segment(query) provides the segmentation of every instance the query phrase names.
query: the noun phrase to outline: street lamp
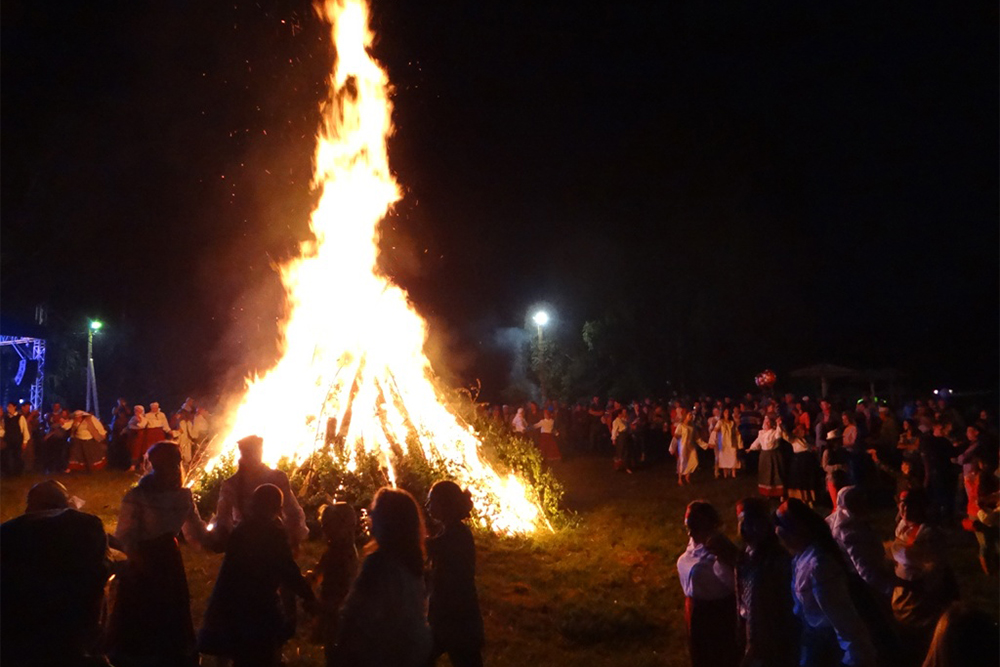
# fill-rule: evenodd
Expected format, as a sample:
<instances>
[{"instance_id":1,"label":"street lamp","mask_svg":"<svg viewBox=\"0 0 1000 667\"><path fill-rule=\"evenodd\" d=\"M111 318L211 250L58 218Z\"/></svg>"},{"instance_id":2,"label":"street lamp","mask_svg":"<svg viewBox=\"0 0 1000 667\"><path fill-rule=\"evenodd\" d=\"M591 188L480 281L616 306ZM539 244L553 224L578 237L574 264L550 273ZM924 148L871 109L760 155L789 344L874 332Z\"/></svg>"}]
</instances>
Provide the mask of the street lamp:
<instances>
[{"instance_id":1,"label":"street lamp","mask_svg":"<svg viewBox=\"0 0 1000 667\"><path fill-rule=\"evenodd\" d=\"M93 336L102 329L103 323L93 319L89 324L88 331L88 344L87 355L88 359L87 374L86 405L86 411L100 419L95 370L93 356Z\"/></svg>"},{"instance_id":2,"label":"street lamp","mask_svg":"<svg viewBox=\"0 0 1000 667\"><path fill-rule=\"evenodd\" d=\"M549 321L549 316L547 312L543 310L539 310L534 314L532 318L535 323L537 328L538 338L539 387L543 402L545 398L545 383L544 379L545 367L544 369L545 361L543 346L543 328Z\"/></svg>"},{"instance_id":3,"label":"street lamp","mask_svg":"<svg viewBox=\"0 0 1000 667\"><path fill-rule=\"evenodd\" d=\"M540 347L542 343L542 329L549 321L549 316L546 311L539 310L533 316L533 321L536 323L539 341Z\"/></svg>"}]
</instances>

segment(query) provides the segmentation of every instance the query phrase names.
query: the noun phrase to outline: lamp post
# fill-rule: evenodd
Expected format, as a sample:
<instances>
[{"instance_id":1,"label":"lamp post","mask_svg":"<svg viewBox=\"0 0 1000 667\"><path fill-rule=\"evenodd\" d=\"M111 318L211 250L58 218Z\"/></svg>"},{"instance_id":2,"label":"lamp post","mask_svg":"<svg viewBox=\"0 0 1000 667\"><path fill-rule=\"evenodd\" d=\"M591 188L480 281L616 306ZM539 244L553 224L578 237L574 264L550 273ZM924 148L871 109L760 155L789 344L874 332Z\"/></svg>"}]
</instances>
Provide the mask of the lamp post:
<instances>
[{"instance_id":1,"label":"lamp post","mask_svg":"<svg viewBox=\"0 0 1000 667\"><path fill-rule=\"evenodd\" d=\"M103 325L100 321L92 320L88 326L87 371L86 406L86 411L100 419L95 370L93 356L93 339L95 334L100 331Z\"/></svg>"},{"instance_id":2,"label":"lamp post","mask_svg":"<svg viewBox=\"0 0 1000 667\"><path fill-rule=\"evenodd\" d=\"M542 330L549 320L549 315L544 311L540 310L533 315L533 320L536 324L540 349L543 341L543 334Z\"/></svg>"},{"instance_id":3,"label":"lamp post","mask_svg":"<svg viewBox=\"0 0 1000 667\"><path fill-rule=\"evenodd\" d=\"M536 325L538 336L538 342L539 378L541 397L544 404L545 398L544 380L545 370L545 360L543 346L543 328L549 321L549 315L543 310L539 310L534 314L532 318Z\"/></svg>"}]
</instances>

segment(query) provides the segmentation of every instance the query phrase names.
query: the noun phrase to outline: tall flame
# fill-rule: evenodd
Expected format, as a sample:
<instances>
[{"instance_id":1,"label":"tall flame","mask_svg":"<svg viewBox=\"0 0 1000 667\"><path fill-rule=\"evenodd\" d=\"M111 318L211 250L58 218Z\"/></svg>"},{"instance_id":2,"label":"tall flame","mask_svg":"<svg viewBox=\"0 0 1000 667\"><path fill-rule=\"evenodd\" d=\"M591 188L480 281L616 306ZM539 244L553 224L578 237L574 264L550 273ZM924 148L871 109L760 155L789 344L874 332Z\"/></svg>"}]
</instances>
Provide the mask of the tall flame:
<instances>
[{"instance_id":1,"label":"tall flame","mask_svg":"<svg viewBox=\"0 0 1000 667\"><path fill-rule=\"evenodd\" d=\"M368 54L373 36L368 26L368 9L363 0L327 0L322 10L331 25L337 55L316 148L313 184L322 194L309 222L315 239L302 244L300 257L281 268L289 312L282 335L282 357L264 376L250 381L223 440L223 452L233 452L236 438L255 433L265 438L265 460L270 464L285 456L299 462L326 443L328 420L335 419L351 470L357 466L356 448L378 455L390 482L395 484L394 448L405 453L417 446L426 460L440 462L456 481L470 489L477 511L500 533L526 533L548 524L523 482L513 475L502 476L480 457L481 443L474 430L448 408L431 381L433 374L423 349L427 333L424 320L413 310L404 291L381 275L377 266L379 223L402 194L389 169L386 141L392 130L388 76ZM274 406L290 406L291 411L276 415ZM207 463L208 470L218 465L221 454Z\"/></svg>"}]
</instances>

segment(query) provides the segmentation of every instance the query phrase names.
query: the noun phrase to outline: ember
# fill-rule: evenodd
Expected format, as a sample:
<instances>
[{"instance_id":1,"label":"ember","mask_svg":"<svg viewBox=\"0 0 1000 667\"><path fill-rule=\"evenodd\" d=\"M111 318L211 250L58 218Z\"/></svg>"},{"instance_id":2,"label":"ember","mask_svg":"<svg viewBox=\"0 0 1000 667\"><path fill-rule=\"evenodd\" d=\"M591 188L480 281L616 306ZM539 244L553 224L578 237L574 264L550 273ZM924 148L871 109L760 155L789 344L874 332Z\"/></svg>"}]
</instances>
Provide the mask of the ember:
<instances>
[{"instance_id":1,"label":"ember","mask_svg":"<svg viewBox=\"0 0 1000 667\"><path fill-rule=\"evenodd\" d=\"M443 466L456 481L470 489L479 517L499 533L525 533L548 525L526 484L514 475L501 475L481 457L481 442L474 429L450 408L434 385L434 376L423 350L427 333L425 321L412 309L405 292L382 275L377 266L379 223L402 193L389 170L386 141L392 130L388 76L368 54L373 35L368 27L368 7L360 0L328 0L322 11L330 23L337 56L316 149L313 183L322 193L310 223L315 239L302 244L300 257L281 268L289 313L283 325L280 361L262 376L251 380L223 438L222 451L205 466L209 471L219 464L221 454L235 450L237 438L254 432L265 439L265 461L272 463L285 456L300 462L332 440L342 445L337 454L346 457L348 469L355 469L359 450L377 454L391 483L395 483L395 459L415 452ZM276 419L274 405L289 406L293 412ZM328 439L328 425L335 425L335 433Z\"/></svg>"}]
</instances>

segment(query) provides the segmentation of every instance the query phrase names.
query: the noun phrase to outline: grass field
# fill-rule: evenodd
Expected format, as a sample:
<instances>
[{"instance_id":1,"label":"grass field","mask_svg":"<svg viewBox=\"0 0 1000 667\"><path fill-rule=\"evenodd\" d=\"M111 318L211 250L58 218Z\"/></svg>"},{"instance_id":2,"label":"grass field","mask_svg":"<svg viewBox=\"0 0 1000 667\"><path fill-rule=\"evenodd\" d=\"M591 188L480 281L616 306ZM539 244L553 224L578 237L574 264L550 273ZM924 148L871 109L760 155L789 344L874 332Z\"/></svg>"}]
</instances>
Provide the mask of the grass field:
<instances>
[{"instance_id":1,"label":"grass field","mask_svg":"<svg viewBox=\"0 0 1000 667\"><path fill-rule=\"evenodd\" d=\"M686 503L701 497L715 504L726 521L725 531L736 540L735 504L741 497L755 493L755 481L748 473L734 481L712 479L710 470L699 470L692 486L679 488L667 465L631 475L612 473L607 459L581 458L557 464L556 472L567 488L566 505L580 515L577 527L524 539L507 539L478 534L478 585L487 634L486 665L586 665L601 666L688 665L683 626L683 598L676 576L675 561L687 543L681 520ZM129 473L107 472L92 476L68 475L60 477L72 493L86 500L84 510L100 516L109 532L114 530L121 495L137 478ZM1000 604L997 579L987 577L977 568L975 539L968 533L957 532L952 535L951 559L961 584L963 597L996 615ZM199 625L221 558L184 547L195 625ZM25 477L0 484L0 516L4 521L22 512L26 490L41 478ZM320 648L305 641L303 629L285 648L287 666L322 665ZM883 510L874 521L887 540L892 536L893 511ZM309 543L301 554L300 565L311 568L322 549L318 543Z\"/></svg>"}]
</instances>

